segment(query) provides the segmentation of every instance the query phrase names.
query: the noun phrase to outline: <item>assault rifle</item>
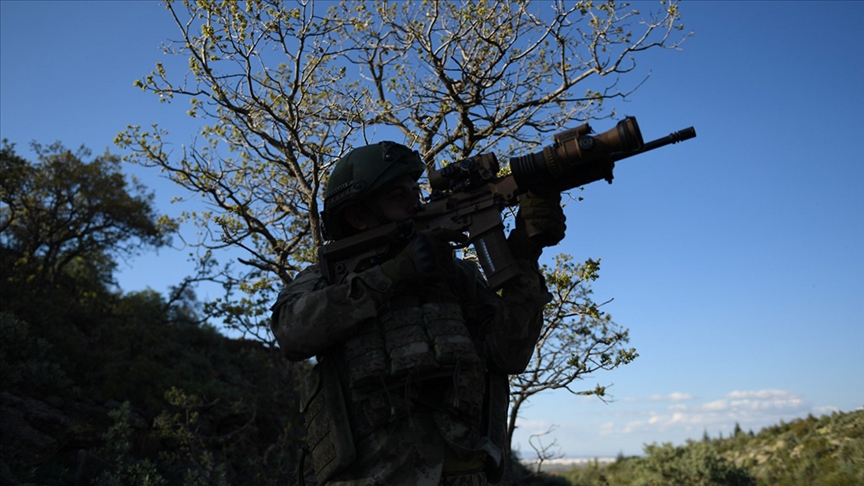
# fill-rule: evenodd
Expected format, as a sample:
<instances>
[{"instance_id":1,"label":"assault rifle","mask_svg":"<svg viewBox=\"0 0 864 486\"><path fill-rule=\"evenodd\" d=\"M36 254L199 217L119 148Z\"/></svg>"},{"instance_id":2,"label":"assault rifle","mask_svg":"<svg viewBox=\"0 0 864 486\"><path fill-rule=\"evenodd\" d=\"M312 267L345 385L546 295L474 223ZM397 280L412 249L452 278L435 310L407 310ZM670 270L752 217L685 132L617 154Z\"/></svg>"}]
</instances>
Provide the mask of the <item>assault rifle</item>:
<instances>
[{"instance_id":1,"label":"assault rifle","mask_svg":"<svg viewBox=\"0 0 864 486\"><path fill-rule=\"evenodd\" d=\"M413 218L380 226L321 246L318 255L322 273L330 283L339 283L349 272L362 270L383 262L395 245L402 246L413 237L415 228L447 228L468 234L467 244L473 245L490 287L496 291L520 273L507 244L501 214L505 208L518 205L518 197L527 192L564 191L601 180L612 183L614 162L670 144L678 143L696 136L695 128L689 127L645 144L635 118L627 117L614 128L602 134L593 135L588 123L554 135L554 143L537 153L510 158L511 174L498 177L500 166L494 153L481 154L461 160L429 173L430 197Z\"/></svg>"}]
</instances>

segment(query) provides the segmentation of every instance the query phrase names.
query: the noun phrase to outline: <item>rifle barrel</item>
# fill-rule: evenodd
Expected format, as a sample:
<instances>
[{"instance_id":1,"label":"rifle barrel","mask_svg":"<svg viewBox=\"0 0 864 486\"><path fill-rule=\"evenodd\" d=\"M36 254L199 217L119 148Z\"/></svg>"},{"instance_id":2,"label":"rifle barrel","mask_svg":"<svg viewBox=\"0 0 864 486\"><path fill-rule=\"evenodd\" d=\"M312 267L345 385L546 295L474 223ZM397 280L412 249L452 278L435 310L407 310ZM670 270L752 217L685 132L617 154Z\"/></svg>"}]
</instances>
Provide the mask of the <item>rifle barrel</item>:
<instances>
[{"instance_id":1,"label":"rifle barrel","mask_svg":"<svg viewBox=\"0 0 864 486\"><path fill-rule=\"evenodd\" d=\"M696 137L696 132L693 126L674 132L667 136L650 142L645 143L643 148L640 152L652 150L666 145L680 142Z\"/></svg>"},{"instance_id":2,"label":"rifle barrel","mask_svg":"<svg viewBox=\"0 0 864 486\"><path fill-rule=\"evenodd\" d=\"M668 145L677 143L696 137L696 132L693 126L674 132L667 136L645 143L641 149L630 152L619 152L611 155L611 160L616 161L631 157L636 155Z\"/></svg>"}]
</instances>

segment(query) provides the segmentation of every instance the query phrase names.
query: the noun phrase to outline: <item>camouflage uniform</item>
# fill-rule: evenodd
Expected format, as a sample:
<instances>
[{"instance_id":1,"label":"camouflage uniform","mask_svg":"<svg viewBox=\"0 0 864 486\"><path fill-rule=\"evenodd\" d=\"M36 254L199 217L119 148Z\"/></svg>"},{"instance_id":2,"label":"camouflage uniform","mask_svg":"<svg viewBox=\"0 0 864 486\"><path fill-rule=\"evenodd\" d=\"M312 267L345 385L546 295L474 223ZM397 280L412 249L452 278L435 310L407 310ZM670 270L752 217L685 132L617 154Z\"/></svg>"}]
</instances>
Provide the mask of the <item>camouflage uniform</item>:
<instances>
[{"instance_id":1,"label":"camouflage uniform","mask_svg":"<svg viewBox=\"0 0 864 486\"><path fill-rule=\"evenodd\" d=\"M341 283L328 286L314 265L302 272L282 292L273 308L272 327L282 349L293 361L317 357L302 404L306 417L309 447L319 482L330 485L480 485L499 480L507 458L506 425L508 398L507 375L524 371L542 327L542 308L551 298L535 262L519 260L523 275L504 288L500 296L491 290L473 263L454 259L453 269L446 279L396 287L378 266L350 275Z\"/></svg>"}]
</instances>

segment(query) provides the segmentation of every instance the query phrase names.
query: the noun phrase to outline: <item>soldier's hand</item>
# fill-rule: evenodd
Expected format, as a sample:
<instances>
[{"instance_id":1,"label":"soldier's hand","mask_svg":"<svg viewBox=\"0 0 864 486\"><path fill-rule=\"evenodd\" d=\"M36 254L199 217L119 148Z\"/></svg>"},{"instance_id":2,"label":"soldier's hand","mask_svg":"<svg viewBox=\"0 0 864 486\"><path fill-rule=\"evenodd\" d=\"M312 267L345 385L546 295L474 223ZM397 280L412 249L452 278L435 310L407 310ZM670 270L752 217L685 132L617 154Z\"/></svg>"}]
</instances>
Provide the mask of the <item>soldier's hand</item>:
<instances>
[{"instance_id":1,"label":"soldier's hand","mask_svg":"<svg viewBox=\"0 0 864 486\"><path fill-rule=\"evenodd\" d=\"M464 234L458 231L438 228L436 229L420 231L408 245L398 254L393 258L383 263L381 267L385 274L395 283L400 283L445 277L452 267L453 252L451 242L464 242L467 238Z\"/></svg>"},{"instance_id":2,"label":"soldier's hand","mask_svg":"<svg viewBox=\"0 0 864 486\"><path fill-rule=\"evenodd\" d=\"M561 194L556 192L540 195L530 192L521 197L519 211L516 218L516 225L507 240L511 250L516 258L533 259L538 258L543 248L556 245L564 238L566 227L566 219L561 204Z\"/></svg>"}]
</instances>

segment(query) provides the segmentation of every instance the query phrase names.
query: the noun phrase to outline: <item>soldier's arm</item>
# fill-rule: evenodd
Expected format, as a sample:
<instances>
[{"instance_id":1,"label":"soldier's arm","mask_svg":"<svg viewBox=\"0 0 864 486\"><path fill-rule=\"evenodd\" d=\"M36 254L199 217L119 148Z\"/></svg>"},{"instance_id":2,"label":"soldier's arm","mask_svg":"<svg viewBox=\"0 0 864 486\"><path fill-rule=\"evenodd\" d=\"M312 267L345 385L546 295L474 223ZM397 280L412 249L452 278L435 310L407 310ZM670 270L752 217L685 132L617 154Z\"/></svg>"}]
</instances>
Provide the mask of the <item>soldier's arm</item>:
<instances>
[{"instance_id":1,"label":"soldier's arm","mask_svg":"<svg viewBox=\"0 0 864 486\"><path fill-rule=\"evenodd\" d=\"M545 280L539 270L536 261L517 260L522 271L521 276L503 288L501 292L503 311L498 324L490 329L487 342L491 360L500 371L509 374L517 374L524 371L530 360L543 325L543 307L553 299L545 285Z\"/></svg>"},{"instance_id":2,"label":"soldier's arm","mask_svg":"<svg viewBox=\"0 0 864 486\"><path fill-rule=\"evenodd\" d=\"M553 299L545 284L545 280L538 268L538 259L545 247L554 246L563 239L566 229L566 218L561 205L561 195L555 192L540 194L529 192L521 197L513 231L508 236L507 243L521 270L520 276L507 284L502 290L503 309L499 323L490 329L487 345L492 362L510 375L523 372L530 359L543 325L543 307Z\"/></svg>"},{"instance_id":3,"label":"soldier's arm","mask_svg":"<svg viewBox=\"0 0 864 486\"><path fill-rule=\"evenodd\" d=\"M280 347L289 359L300 360L311 357L351 335L359 323L377 314L376 305L391 296L391 282L377 266L363 272L349 274L341 284L327 286L314 265L300 273L280 294L276 303L272 308L271 327Z\"/></svg>"},{"instance_id":4,"label":"soldier's arm","mask_svg":"<svg viewBox=\"0 0 864 486\"><path fill-rule=\"evenodd\" d=\"M542 309L552 298L545 285L545 281L540 273L536 261L517 259L522 275L509 283L501 290L501 296L491 290L477 270L476 265L465 263L459 265L460 271L468 273L468 265L473 266L474 289L459 289L463 296L467 296L473 303L467 311L475 321L481 323L490 369L494 371L509 374L517 374L523 372L529 362L543 325Z\"/></svg>"}]
</instances>

